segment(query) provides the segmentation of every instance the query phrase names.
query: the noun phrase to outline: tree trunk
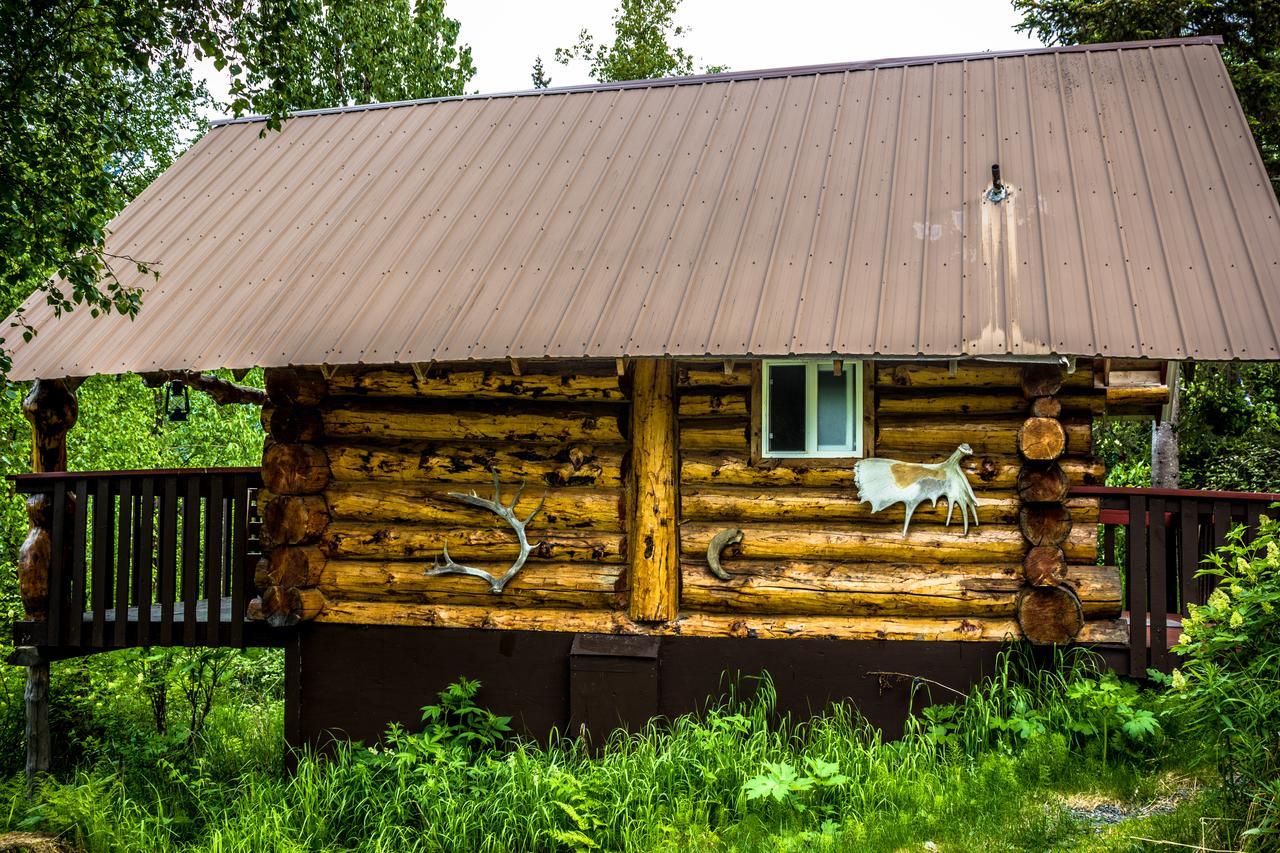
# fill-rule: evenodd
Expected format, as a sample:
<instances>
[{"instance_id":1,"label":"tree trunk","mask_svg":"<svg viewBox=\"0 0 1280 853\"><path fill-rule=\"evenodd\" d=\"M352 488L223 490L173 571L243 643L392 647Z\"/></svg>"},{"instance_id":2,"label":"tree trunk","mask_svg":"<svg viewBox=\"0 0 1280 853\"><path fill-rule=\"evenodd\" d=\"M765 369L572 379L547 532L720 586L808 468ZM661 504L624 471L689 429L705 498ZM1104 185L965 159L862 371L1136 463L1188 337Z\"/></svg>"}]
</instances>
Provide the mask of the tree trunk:
<instances>
[{"instance_id":1,"label":"tree trunk","mask_svg":"<svg viewBox=\"0 0 1280 853\"><path fill-rule=\"evenodd\" d=\"M1168 416L1159 422L1153 423L1152 434L1151 468L1152 486L1158 488L1177 488L1179 484L1179 443L1177 434L1180 418L1180 406L1181 384L1179 380L1180 367L1171 363L1169 370L1169 396Z\"/></svg>"},{"instance_id":2,"label":"tree trunk","mask_svg":"<svg viewBox=\"0 0 1280 853\"><path fill-rule=\"evenodd\" d=\"M632 618L641 621L669 621L676 617L679 606L679 535L677 525L679 506L675 404L675 372L673 363L664 359L639 359L634 364L630 430L631 446L631 499L633 509L629 542L629 611Z\"/></svg>"}]
</instances>

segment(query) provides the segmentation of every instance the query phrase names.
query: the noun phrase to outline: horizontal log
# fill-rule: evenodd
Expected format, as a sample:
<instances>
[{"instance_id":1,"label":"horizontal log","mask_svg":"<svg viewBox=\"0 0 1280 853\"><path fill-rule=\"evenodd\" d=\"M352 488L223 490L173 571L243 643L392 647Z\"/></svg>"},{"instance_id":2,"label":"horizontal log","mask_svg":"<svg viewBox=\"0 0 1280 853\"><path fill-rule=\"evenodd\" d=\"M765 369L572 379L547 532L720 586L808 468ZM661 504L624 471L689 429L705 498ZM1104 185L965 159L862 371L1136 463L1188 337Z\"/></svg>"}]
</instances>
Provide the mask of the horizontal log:
<instances>
[{"instance_id":1,"label":"horizontal log","mask_svg":"<svg viewBox=\"0 0 1280 853\"><path fill-rule=\"evenodd\" d=\"M942 619L876 617L870 618L779 616L746 616L735 614L685 614L670 623L636 623L620 611L522 608L496 609L488 606L412 605L396 602L330 601L317 621L342 624L368 624L508 630L535 630L636 635L667 635L772 639L804 639L968 641L1000 642L1021 636L1014 620L953 617ZM1087 623L1076 640L1087 643L1122 643L1128 640L1128 625L1115 620L1100 620Z\"/></svg>"},{"instance_id":2,"label":"horizontal log","mask_svg":"<svg viewBox=\"0 0 1280 853\"><path fill-rule=\"evenodd\" d=\"M767 522L802 521L822 522L855 521L901 525L904 517L904 505L896 504L877 513L872 512L870 504L861 502L853 487L836 490L801 489L788 487L751 488L715 485L686 487L681 494L682 518L687 521L763 521ZM978 494L978 517L981 524L1010 524L1018 521L1021 503L1012 492L984 492ZM912 525L945 523L948 510L946 499L941 499L935 507L925 502L916 509ZM1078 521L1097 520L1096 502L1081 501ZM952 514L954 524L961 521L958 508Z\"/></svg>"},{"instance_id":3,"label":"horizontal log","mask_svg":"<svg viewBox=\"0 0 1280 853\"><path fill-rule=\"evenodd\" d=\"M1020 498L1024 501L1032 503L1040 503L1061 502L1066 498L1071 484L1067 473L1061 463L1055 462L1024 465L1018 476L1016 488Z\"/></svg>"},{"instance_id":4,"label":"horizontal log","mask_svg":"<svg viewBox=\"0 0 1280 853\"><path fill-rule=\"evenodd\" d=\"M749 388L752 381L752 366L750 362L735 362L729 373L725 372L723 363L700 362L680 364L677 369L677 387L734 387Z\"/></svg>"},{"instance_id":5,"label":"horizontal log","mask_svg":"<svg viewBox=\"0 0 1280 853\"><path fill-rule=\"evenodd\" d=\"M296 368L269 368L264 369L264 383L269 400L276 406L314 406L327 396L328 391L326 382L318 371Z\"/></svg>"},{"instance_id":6,"label":"horizontal log","mask_svg":"<svg viewBox=\"0 0 1280 853\"><path fill-rule=\"evenodd\" d=\"M329 556L337 558L411 559L430 559L441 556L446 543L452 557L458 562L514 560L519 552L515 532L508 527L434 527L412 524L338 521L325 530L322 545ZM537 528L536 521L526 534L533 549L529 557L530 561L621 563L625 555L625 537L620 533L585 531L542 530Z\"/></svg>"},{"instance_id":7,"label":"horizontal log","mask_svg":"<svg viewBox=\"0 0 1280 853\"><path fill-rule=\"evenodd\" d=\"M909 418L879 418L877 422L876 454L889 457L898 451L933 452L950 452L963 443L968 443L977 455L992 454L1014 454L1019 452L1017 436L1024 419L983 420L970 423L948 422L933 423ZM1091 453L1091 427L1089 421L1062 421L1067 440L1067 452L1078 455Z\"/></svg>"},{"instance_id":8,"label":"horizontal log","mask_svg":"<svg viewBox=\"0 0 1280 853\"><path fill-rule=\"evenodd\" d=\"M598 411L577 411L558 407L535 410L529 407L508 407L503 410L471 410L378 406L370 402L350 402L339 408L329 405L322 409L325 434L331 438L387 440L499 441L515 443L553 445L578 442L619 445L623 443L617 415Z\"/></svg>"},{"instance_id":9,"label":"horizontal log","mask_svg":"<svg viewBox=\"0 0 1280 853\"><path fill-rule=\"evenodd\" d=\"M684 392L678 399L678 415L682 418L713 417L747 417L749 413L748 397L746 390L719 390L704 392Z\"/></svg>"},{"instance_id":10,"label":"horizontal log","mask_svg":"<svg viewBox=\"0 0 1280 853\"><path fill-rule=\"evenodd\" d=\"M332 519L376 522L405 521L436 525L509 529L507 523L486 509L475 507L446 496L451 490L466 493L472 490L450 485L371 482L333 484L325 493ZM623 514L621 491L585 488L547 489L542 509L530 525L529 536L534 536L539 529L584 529L620 531ZM536 508L545 490L530 485L521 495L515 513L523 519ZM504 483L501 500L509 506L519 484ZM487 499L492 497L492 488L475 487L475 492Z\"/></svg>"},{"instance_id":11,"label":"horizontal log","mask_svg":"<svg viewBox=\"0 0 1280 853\"><path fill-rule=\"evenodd\" d=\"M686 485L785 486L824 488L853 488L853 461L824 459L798 460L765 460L754 464L745 452L715 452L693 451L681 453L681 482ZM1015 488L1024 461L1014 455L987 455L966 457L960 464L976 492L983 489L1008 490ZM1059 463L1073 485L1101 485L1105 477L1105 468L1101 461L1088 457L1064 457ZM914 452L894 451L892 457L911 462L940 462L951 452Z\"/></svg>"},{"instance_id":12,"label":"horizontal log","mask_svg":"<svg viewBox=\"0 0 1280 853\"><path fill-rule=\"evenodd\" d=\"M1022 389L1022 367L1016 364L989 363L968 361L958 363L953 376L947 362L937 362L877 363L876 384L880 386L903 387L1001 388ZM1081 365L1075 372L1064 376L1063 386L1069 388L1091 388L1093 382L1092 371Z\"/></svg>"},{"instance_id":13,"label":"horizontal log","mask_svg":"<svg viewBox=\"0 0 1280 853\"><path fill-rule=\"evenodd\" d=\"M323 593L317 588L299 588L272 586L264 590L257 606L251 605L251 609L256 617L260 614L272 627L289 627L303 621L315 619L325 610L327 603Z\"/></svg>"},{"instance_id":14,"label":"horizontal log","mask_svg":"<svg viewBox=\"0 0 1280 853\"><path fill-rule=\"evenodd\" d=\"M602 449L580 444L558 447L535 445L506 447L489 445L417 442L385 447L371 445L331 444L326 447L333 479L337 481L396 481L409 482L436 481L444 483L481 485L491 483L494 470L507 482L528 482L531 488L538 483L548 486L595 486L618 489L621 485L621 449Z\"/></svg>"},{"instance_id":15,"label":"horizontal log","mask_svg":"<svg viewBox=\"0 0 1280 853\"><path fill-rule=\"evenodd\" d=\"M742 543L729 546L722 553L722 564L727 571L734 559L765 560L820 560L939 564L1019 563L1027 547L1015 525L971 527L966 536L958 526L944 527L912 528L906 537L876 525L854 528L845 523L835 528L815 529L792 525L760 523L740 526L744 534ZM703 558L712 537L723 529L723 524L687 522L681 526L681 548L684 556ZM1080 525L1063 545L1064 551L1072 561L1091 562L1096 561L1096 532Z\"/></svg>"},{"instance_id":16,"label":"horizontal log","mask_svg":"<svg viewBox=\"0 0 1280 853\"><path fill-rule=\"evenodd\" d=\"M891 564L813 562L739 562L728 564L730 580L723 581L711 575L704 561L685 560L682 564L682 605L685 609L723 612L865 616L874 614L924 616L968 615L1012 617L1023 581L1015 565L934 566ZM1082 566L1073 568L1075 587L1089 617L1115 617L1121 613L1122 586L1118 569L1114 567Z\"/></svg>"},{"instance_id":17,"label":"horizontal log","mask_svg":"<svg viewBox=\"0 0 1280 853\"><path fill-rule=\"evenodd\" d=\"M1016 618L1024 636L1032 643L1040 645L1069 643L1078 636L1085 624L1085 618L1082 605L1074 591L1064 586L1027 588L1020 594L1015 609Z\"/></svg>"},{"instance_id":18,"label":"horizontal log","mask_svg":"<svg viewBox=\"0 0 1280 853\"><path fill-rule=\"evenodd\" d=\"M679 445L681 450L720 450L745 452L749 450L748 428L749 424L746 418L720 421L720 419L693 420L681 421L679 428Z\"/></svg>"},{"instance_id":19,"label":"horizontal log","mask_svg":"<svg viewBox=\"0 0 1280 853\"><path fill-rule=\"evenodd\" d=\"M284 406L264 405L260 413L261 422L266 433L276 441L284 443L315 442L323 436L323 426L319 410L314 407Z\"/></svg>"},{"instance_id":20,"label":"horizontal log","mask_svg":"<svg viewBox=\"0 0 1280 853\"><path fill-rule=\"evenodd\" d=\"M341 370L329 381L330 394L372 397L432 397L454 399L516 399L606 402L623 403L627 398L621 389L613 366L596 371L523 372L518 376L513 374L508 363L488 369L463 369L433 368L420 377L409 367L380 367Z\"/></svg>"},{"instance_id":21,"label":"horizontal log","mask_svg":"<svg viewBox=\"0 0 1280 853\"><path fill-rule=\"evenodd\" d=\"M1023 577L1030 586L1055 586L1066 580L1069 570L1064 553L1057 545L1036 545L1029 549L1023 560ZM1077 568L1082 572L1091 567L1082 566Z\"/></svg>"},{"instance_id":22,"label":"horizontal log","mask_svg":"<svg viewBox=\"0 0 1280 853\"><path fill-rule=\"evenodd\" d=\"M259 586L271 585L290 587L312 587L318 585L326 559L325 554L316 546L288 546L273 549L267 557L266 576L267 584L262 584L261 579L254 577Z\"/></svg>"},{"instance_id":23,"label":"horizontal log","mask_svg":"<svg viewBox=\"0 0 1280 853\"><path fill-rule=\"evenodd\" d=\"M1024 537L1032 546L1057 545L1066 539L1073 526L1073 522L1088 523L1087 519L1075 516L1068 504L1029 504L1022 507L1018 517L1019 527ZM1097 523L1096 515L1091 522Z\"/></svg>"},{"instance_id":24,"label":"horizontal log","mask_svg":"<svg viewBox=\"0 0 1280 853\"><path fill-rule=\"evenodd\" d=\"M1109 413L1139 412L1157 410L1169 402L1170 396L1169 385L1155 385L1113 386L1106 389L1105 394L1106 408Z\"/></svg>"},{"instance_id":25,"label":"horizontal log","mask_svg":"<svg viewBox=\"0 0 1280 853\"><path fill-rule=\"evenodd\" d=\"M268 441L263 451L262 476L265 487L276 494L313 494L321 492L329 482L330 476L327 455L322 447L312 444L290 444Z\"/></svg>"},{"instance_id":26,"label":"horizontal log","mask_svg":"<svg viewBox=\"0 0 1280 853\"><path fill-rule=\"evenodd\" d=\"M1007 392L992 390L976 390L964 392L926 393L905 395L884 390L877 397L877 414L889 415L956 416L1024 415L1033 407L1020 392L1011 389ZM1102 414L1105 400L1101 394L1073 394L1055 398L1040 398L1051 402L1042 404L1042 408L1055 409L1059 414L1064 411L1076 414Z\"/></svg>"},{"instance_id":27,"label":"horizontal log","mask_svg":"<svg viewBox=\"0 0 1280 853\"><path fill-rule=\"evenodd\" d=\"M1034 398L1030 406L1030 413L1033 417L1052 418L1060 418L1064 408L1063 400L1058 397L1048 396ZM1105 404L1105 399L1096 394L1083 398L1083 400L1101 407ZM1084 409L1094 414L1099 413L1101 409L1090 408Z\"/></svg>"},{"instance_id":28,"label":"horizontal log","mask_svg":"<svg viewBox=\"0 0 1280 853\"><path fill-rule=\"evenodd\" d=\"M345 601L392 601L409 603L478 605L492 608L557 607L618 609L625 606L625 581L620 564L546 563L528 563L507 584L501 593L493 593L484 579L458 574L429 576L425 573L433 565L429 562L334 560L326 564L320 588L328 598ZM508 569L510 564L477 562L468 564L499 576Z\"/></svg>"},{"instance_id":29,"label":"horizontal log","mask_svg":"<svg viewBox=\"0 0 1280 853\"><path fill-rule=\"evenodd\" d=\"M258 510L263 522L262 537L264 543L268 548L284 545L308 544L316 541L329 521L329 515L325 499L320 495L277 495L263 488L257 495Z\"/></svg>"},{"instance_id":30,"label":"horizontal log","mask_svg":"<svg viewBox=\"0 0 1280 853\"><path fill-rule=\"evenodd\" d=\"M1028 399L1056 395L1063 385L1067 375L1065 369L1060 364L1046 363L1033 363L1022 366L1021 386L1024 394Z\"/></svg>"}]
</instances>

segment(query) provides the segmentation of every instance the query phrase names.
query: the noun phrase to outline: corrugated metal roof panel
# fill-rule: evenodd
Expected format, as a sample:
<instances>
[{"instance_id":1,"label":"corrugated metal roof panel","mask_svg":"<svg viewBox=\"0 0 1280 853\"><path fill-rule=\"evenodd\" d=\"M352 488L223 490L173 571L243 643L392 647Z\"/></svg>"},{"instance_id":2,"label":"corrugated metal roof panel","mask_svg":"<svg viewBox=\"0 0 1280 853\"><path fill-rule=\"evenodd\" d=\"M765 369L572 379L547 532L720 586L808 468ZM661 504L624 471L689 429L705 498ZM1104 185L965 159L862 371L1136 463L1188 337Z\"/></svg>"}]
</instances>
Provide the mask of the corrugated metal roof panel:
<instances>
[{"instance_id":1,"label":"corrugated metal roof panel","mask_svg":"<svg viewBox=\"0 0 1280 853\"><path fill-rule=\"evenodd\" d=\"M37 296L22 311L40 334L14 346L14 378L229 366L411 362L497 358L818 354L928 356L1057 354L1217 359L1275 359L1280 341L1280 223L1275 199L1212 39L825 66L310 113L263 137L259 121L217 125L122 213L111 226L109 251L153 262L163 274L157 283L121 268L121 279L146 291L136 320L77 311L57 320ZM999 163L1012 195L1000 204L986 199L991 163Z\"/></svg>"}]
</instances>

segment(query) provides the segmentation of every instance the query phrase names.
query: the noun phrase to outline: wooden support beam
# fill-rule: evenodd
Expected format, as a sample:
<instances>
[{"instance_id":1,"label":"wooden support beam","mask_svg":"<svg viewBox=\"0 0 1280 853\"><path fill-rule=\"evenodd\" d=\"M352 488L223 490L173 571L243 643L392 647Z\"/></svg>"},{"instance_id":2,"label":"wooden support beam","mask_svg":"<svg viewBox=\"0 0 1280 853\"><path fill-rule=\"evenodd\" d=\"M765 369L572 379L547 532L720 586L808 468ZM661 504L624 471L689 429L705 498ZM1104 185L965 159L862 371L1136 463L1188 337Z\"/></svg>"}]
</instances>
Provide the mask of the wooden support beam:
<instances>
[{"instance_id":1,"label":"wooden support beam","mask_svg":"<svg viewBox=\"0 0 1280 853\"><path fill-rule=\"evenodd\" d=\"M636 621L671 621L678 613L680 569L677 520L679 507L675 402L675 371L672 361L657 359L636 359L634 363L630 430L631 446L631 510L629 514L629 614Z\"/></svg>"},{"instance_id":2,"label":"wooden support beam","mask_svg":"<svg viewBox=\"0 0 1280 853\"><path fill-rule=\"evenodd\" d=\"M158 371L141 374L144 383L150 387L158 387L168 382L177 381L185 382L190 387L204 392L218 404L243 404L262 405L267 402L268 396L266 391L223 379L213 374L184 370Z\"/></svg>"},{"instance_id":3,"label":"wooden support beam","mask_svg":"<svg viewBox=\"0 0 1280 853\"><path fill-rule=\"evenodd\" d=\"M32 427L33 472L66 471L66 435L78 419L78 404L73 385L66 380L36 380L22 404L23 410ZM48 773L52 761L48 716L49 666L47 660L28 665L24 698L26 721L26 773L28 785L33 787L39 777ZM50 560L59 556L50 554L43 560L29 558L25 548L20 560L25 570L19 580L28 614L47 616L49 603L49 574ZM45 538L34 527L28 541L36 549ZM31 514L32 524L48 522L48 514L36 511Z\"/></svg>"}]
</instances>

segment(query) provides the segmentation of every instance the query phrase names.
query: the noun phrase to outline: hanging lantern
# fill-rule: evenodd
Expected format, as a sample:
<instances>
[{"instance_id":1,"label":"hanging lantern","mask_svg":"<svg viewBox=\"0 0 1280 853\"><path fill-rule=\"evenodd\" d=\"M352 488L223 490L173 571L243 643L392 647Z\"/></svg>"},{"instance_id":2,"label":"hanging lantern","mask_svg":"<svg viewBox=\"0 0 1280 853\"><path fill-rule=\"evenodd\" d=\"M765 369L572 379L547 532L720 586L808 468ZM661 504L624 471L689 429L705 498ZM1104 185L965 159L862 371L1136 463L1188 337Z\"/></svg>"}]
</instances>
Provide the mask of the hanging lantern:
<instances>
[{"instance_id":1,"label":"hanging lantern","mask_svg":"<svg viewBox=\"0 0 1280 853\"><path fill-rule=\"evenodd\" d=\"M183 380L173 380L165 387L164 408L170 422L184 422L188 420L190 413L190 407L189 388Z\"/></svg>"}]
</instances>

